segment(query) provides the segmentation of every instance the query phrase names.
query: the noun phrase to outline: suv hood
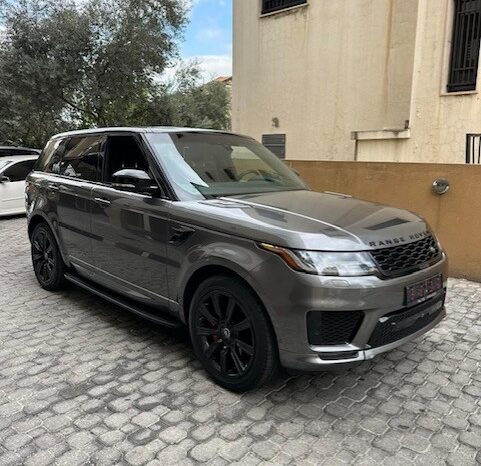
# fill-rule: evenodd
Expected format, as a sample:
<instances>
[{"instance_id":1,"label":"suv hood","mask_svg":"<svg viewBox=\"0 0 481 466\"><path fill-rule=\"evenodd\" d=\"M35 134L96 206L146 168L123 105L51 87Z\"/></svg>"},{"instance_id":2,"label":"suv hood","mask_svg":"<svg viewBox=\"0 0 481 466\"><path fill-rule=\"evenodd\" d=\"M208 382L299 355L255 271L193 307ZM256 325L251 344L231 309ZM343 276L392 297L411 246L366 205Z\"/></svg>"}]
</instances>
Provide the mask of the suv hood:
<instances>
[{"instance_id":1,"label":"suv hood","mask_svg":"<svg viewBox=\"0 0 481 466\"><path fill-rule=\"evenodd\" d=\"M259 241L297 249L332 251L359 251L385 248L416 241L428 235L430 231L428 224L420 217L407 211L360 200L343 195L305 191L290 191L225 197L226 198L195 202L196 207L190 206L193 223L203 223L211 229L218 230Z\"/></svg>"}]
</instances>

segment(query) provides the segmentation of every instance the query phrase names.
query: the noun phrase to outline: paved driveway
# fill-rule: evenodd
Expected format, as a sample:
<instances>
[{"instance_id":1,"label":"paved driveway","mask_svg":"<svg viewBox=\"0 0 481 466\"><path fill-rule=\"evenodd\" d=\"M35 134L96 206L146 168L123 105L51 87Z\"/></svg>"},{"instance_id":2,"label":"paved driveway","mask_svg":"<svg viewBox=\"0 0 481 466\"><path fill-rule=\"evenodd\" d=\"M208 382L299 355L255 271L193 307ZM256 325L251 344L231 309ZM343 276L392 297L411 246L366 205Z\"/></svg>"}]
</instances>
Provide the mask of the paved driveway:
<instances>
[{"instance_id":1,"label":"paved driveway","mask_svg":"<svg viewBox=\"0 0 481 466\"><path fill-rule=\"evenodd\" d=\"M481 285L452 279L448 305L449 317L436 329L423 338L346 373L295 377L281 376L267 388L244 395L231 394L212 384L193 357L185 332L167 330L145 322L75 287L61 293L48 293L38 287L31 269L24 218L0 220L0 465L13 464L107 464L158 465L206 462L210 465L238 462L242 464L341 464L443 464L470 465L481 461Z\"/></svg>"}]
</instances>

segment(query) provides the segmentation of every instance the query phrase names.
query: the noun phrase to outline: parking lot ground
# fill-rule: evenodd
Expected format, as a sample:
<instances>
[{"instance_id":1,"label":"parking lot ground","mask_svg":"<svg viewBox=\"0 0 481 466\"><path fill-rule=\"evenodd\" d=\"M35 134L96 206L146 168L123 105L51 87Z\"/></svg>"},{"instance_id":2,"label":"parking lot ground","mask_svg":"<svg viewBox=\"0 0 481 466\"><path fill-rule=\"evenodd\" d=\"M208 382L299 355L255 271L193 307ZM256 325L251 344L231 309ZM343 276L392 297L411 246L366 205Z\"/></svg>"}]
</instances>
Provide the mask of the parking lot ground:
<instances>
[{"instance_id":1,"label":"parking lot ground","mask_svg":"<svg viewBox=\"0 0 481 466\"><path fill-rule=\"evenodd\" d=\"M210 465L237 464L382 464L471 465L481 460L481 285L462 280L451 280L448 301L448 318L434 330L409 344L347 372L295 376L281 375L267 387L242 395L229 393L210 382L194 357L185 331L172 331L150 324L73 286L63 292L49 293L39 288L31 269L25 218L0 219L0 465L95 464L167 465L206 462Z\"/></svg>"}]
</instances>

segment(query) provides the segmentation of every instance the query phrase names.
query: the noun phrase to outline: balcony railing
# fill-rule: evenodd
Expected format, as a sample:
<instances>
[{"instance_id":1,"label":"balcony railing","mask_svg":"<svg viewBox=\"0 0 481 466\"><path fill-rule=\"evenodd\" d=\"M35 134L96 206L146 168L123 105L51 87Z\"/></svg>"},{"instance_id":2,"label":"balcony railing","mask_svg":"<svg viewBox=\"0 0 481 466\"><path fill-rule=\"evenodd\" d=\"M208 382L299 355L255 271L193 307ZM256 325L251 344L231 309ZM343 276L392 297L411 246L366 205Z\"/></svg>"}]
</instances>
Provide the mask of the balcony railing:
<instances>
[{"instance_id":1,"label":"balcony railing","mask_svg":"<svg viewBox=\"0 0 481 466\"><path fill-rule=\"evenodd\" d=\"M295 6L306 4L308 0L262 0L262 14L266 14L285 9Z\"/></svg>"}]
</instances>

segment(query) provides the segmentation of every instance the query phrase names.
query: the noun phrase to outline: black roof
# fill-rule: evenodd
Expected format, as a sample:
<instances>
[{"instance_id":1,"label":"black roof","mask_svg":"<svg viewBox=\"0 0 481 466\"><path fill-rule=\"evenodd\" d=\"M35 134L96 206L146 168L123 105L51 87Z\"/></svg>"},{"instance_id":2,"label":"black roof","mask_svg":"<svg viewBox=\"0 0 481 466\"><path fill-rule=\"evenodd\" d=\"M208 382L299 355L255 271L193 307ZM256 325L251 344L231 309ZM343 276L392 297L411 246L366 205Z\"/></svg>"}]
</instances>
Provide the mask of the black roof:
<instances>
[{"instance_id":1,"label":"black roof","mask_svg":"<svg viewBox=\"0 0 481 466\"><path fill-rule=\"evenodd\" d=\"M39 154L42 152L41 151L37 149L17 146L0 146L0 156L9 155L19 155L24 154L28 155L33 154Z\"/></svg>"}]
</instances>

